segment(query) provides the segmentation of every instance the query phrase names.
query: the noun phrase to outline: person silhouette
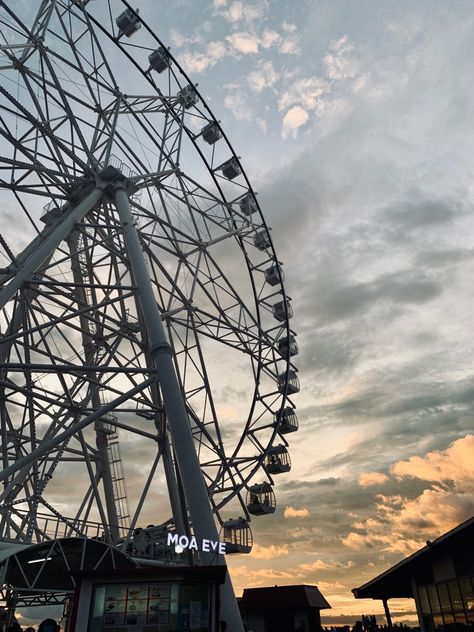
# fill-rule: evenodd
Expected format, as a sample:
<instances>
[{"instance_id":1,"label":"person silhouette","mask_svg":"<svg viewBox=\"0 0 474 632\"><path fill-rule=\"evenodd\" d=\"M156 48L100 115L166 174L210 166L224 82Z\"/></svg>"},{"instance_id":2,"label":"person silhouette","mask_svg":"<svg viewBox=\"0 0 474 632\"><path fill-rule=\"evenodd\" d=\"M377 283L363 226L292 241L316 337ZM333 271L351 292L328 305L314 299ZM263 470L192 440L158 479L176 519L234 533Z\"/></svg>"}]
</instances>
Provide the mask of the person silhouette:
<instances>
[{"instance_id":1,"label":"person silhouette","mask_svg":"<svg viewBox=\"0 0 474 632\"><path fill-rule=\"evenodd\" d=\"M45 620L41 622L38 628L38 632L60 632L60 626L52 619L45 619Z\"/></svg>"}]
</instances>

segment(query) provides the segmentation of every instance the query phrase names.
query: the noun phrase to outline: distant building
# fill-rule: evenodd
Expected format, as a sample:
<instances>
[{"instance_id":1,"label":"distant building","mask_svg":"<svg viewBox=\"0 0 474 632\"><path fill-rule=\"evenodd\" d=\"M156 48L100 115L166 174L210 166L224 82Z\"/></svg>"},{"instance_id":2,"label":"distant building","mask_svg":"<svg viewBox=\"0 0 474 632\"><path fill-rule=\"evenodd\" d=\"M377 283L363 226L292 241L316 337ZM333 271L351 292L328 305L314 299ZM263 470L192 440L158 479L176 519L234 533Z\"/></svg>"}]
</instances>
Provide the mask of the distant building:
<instances>
[{"instance_id":1,"label":"distant building","mask_svg":"<svg viewBox=\"0 0 474 632\"><path fill-rule=\"evenodd\" d=\"M319 632L321 624L320 610L332 608L316 586L296 585L294 586L280 586L261 588L244 589L239 605L244 622L249 630L253 632Z\"/></svg>"},{"instance_id":2,"label":"distant building","mask_svg":"<svg viewBox=\"0 0 474 632\"><path fill-rule=\"evenodd\" d=\"M387 601L391 598L414 598L421 632L434 632L438 631L461 632L474 629L474 516L433 541L427 541L426 546L421 549L365 584L352 590L356 599L381 599L384 605L387 621L391 626L391 619Z\"/></svg>"}]
</instances>

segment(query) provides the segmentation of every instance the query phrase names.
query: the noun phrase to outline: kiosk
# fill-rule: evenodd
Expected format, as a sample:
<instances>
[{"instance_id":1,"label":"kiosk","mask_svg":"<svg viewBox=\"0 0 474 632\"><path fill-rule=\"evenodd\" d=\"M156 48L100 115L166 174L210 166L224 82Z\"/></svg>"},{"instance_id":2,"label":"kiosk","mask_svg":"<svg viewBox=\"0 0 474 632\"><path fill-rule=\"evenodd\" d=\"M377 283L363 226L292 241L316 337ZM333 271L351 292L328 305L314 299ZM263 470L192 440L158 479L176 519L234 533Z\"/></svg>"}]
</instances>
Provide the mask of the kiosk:
<instances>
[{"instance_id":1,"label":"kiosk","mask_svg":"<svg viewBox=\"0 0 474 632\"><path fill-rule=\"evenodd\" d=\"M71 632L217 632L219 628L219 586L224 583L227 570L224 566L168 567L159 567L155 566L106 574L94 572L80 573L77 577L77 587L74 598L71 620L66 628Z\"/></svg>"}]
</instances>

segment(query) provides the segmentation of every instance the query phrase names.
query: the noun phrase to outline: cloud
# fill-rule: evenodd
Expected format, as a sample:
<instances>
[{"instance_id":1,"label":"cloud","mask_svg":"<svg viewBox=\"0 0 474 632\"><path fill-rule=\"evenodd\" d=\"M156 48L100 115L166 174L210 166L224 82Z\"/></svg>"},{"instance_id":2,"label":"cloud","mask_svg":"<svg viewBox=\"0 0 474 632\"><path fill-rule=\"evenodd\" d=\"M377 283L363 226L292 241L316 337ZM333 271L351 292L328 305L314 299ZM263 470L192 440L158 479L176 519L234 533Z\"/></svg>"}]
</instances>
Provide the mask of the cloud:
<instances>
[{"instance_id":1,"label":"cloud","mask_svg":"<svg viewBox=\"0 0 474 632\"><path fill-rule=\"evenodd\" d=\"M269 6L268 0L259 0L252 4L246 3L239 0L235 0L228 5L227 2L221 0L220 2L214 4L214 8L220 9L217 14L230 23L234 24L240 22L251 23L255 21L260 20L264 17L268 10Z\"/></svg>"},{"instance_id":2,"label":"cloud","mask_svg":"<svg viewBox=\"0 0 474 632\"><path fill-rule=\"evenodd\" d=\"M279 47L279 51L281 54L292 55L298 55L301 53L301 49L300 44L298 38L295 34L292 34L283 38L280 43Z\"/></svg>"},{"instance_id":3,"label":"cloud","mask_svg":"<svg viewBox=\"0 0 474 632\"><path fill-rule=\"evenodd\" d=\"M251 554L250 554L252 558L261 559L267 560L284 556L287 556L289 552L289 547L286 545L279 545L281 546L274 545L266 546L262 546L257 543L255 543L252 548Z\"/></svg>"},{"instance_id":4,"label":"cloud","mask_svg":"<svg viewBox=\"0 0 474 632\"><path fill-rule=\"evenodd\" d=\"M188 73L198 74L210 68L223 59L228 52L224 43L217 41L207 43L205 53L194 51L186 51L179 55L179 60Z\"/></svg>"},{"instance_id":5,"label":"cloud","mask_svg":"<svg viewBox=\"0 0 474 632\"><path fill-rule=\"evenodd\" d=\"M390 495L378 494L373 515L361 521L354 521L352 530L341 540L344 546L354 550L362 550L376 548L386 551L407 554L420 548L427 539L434 539L474 514L474 435L470 434L455 441L444 450L429 452L423 456L419 455L413 456L408 460L396 462L391 468L391 472L399 482L413 478L429 482L431 486L415 497L410 498L401 493ZM389 478L383 475L385 484ZM374 472L368 476L379 475Z\"/></svg>"},{"instance_id":6,"label":"cloud","mask_svg":"<svg viewBox=\"0 0 474 632\"><path fill-rule=\"evenodd\" d=\"M259 39L257 36L247 32L239 32L226 36L226 39L234 50L239 53L246 54L254 54L258 53L259 49Z\"/></svg>"},{"instance_id":7,"label":"cloud","mask_svg":"<svg viewBox=\"0 0 474 632\"><path fill-rule=\"evenodd\" d=\"M307 78L302 78L295 81L280 96L278 102L278 108L280 111L286 109L292 105L298 104L311 111L322 111L323 103L323 98L329 91L329 85L324 78L314 76Z\"/></svg>"},{"instance_id":8,"label":"cloud","mask_svg":"<svg viewBox=\"0 0 474 632\"><path fill-rule=\"evenodd\" d=\"M474 493L466 494L453 494L440 489L427 489L418 497L414 499L407 499L402 496L398 495L388 497L380 495L375 516L355 524L357 530L349 532L340 542L349 549L358 550L374 549L407 555L422 547L427 539L434 539L446 531L452 528L472 515L474 511Z\"/></svg>"},{"instance_id":9,"label":"cloud","mask_svg":"<svg viewBox=\"0 0 474 632\"><path fill-rule=\"evenodd\" d=\"M286 137L290 131L295 135L298 129L305 124L309 120L309 116L306 110L299 106L295 106L290 109L283 118L282 129L283 136Z\"/></svg>"},{"instance_id":10,"label":"cloud","mask_svg":"<svg viewBox=\"0 0 474 632\"><path fill-rule=\"evenodd\" d=\"M348 36L345 35L338 40L331 42L328 51L323 60L327 76L332 80L354 79L357 75L361 64L355 54L355 47L349 40Z\"/></svg>"},{"instance_id":11,"label":"cloud","mask_svg":"<svg viewBox=\"0 0 474 632\"><path fill-rule=\"evenodd\" d=\"M320 559L319 559L314 562L308 563L302 563L298 565L298 570L306 574L307 573L312 573L315 571L329 571L342 568L347 569L352 568L353 562L349 560L347 563L335 562L327 563Z\"/></svg>"},{"instance_id":12,"label":"cloud","mask_svg":"<svg viewBox=\"0 0 474 632\"><path fill-rule=\"evenodd\" d=\"M283 30L286 32L291 33L296 31L298 27L297 26L296 24L284 21L282 25Z\"/></svg>"},{"instance_id":13,"label":"cloud","mask_svg":"<svg viewBox=\"0 0 474 632\"><path fill-rule=\"evenodd\" d=\"M284 517L285 519L296 518L305 518L310 516L310 512L308 508L296 509L294 507L290 506L286 506L284 512Z\"/></svg>"},{"instance_id":14,"label":"cloud","mask_svg":"<svg viewBox=\"0 0 474 632\"><path fill-rule=\"evenodd\" d=\"M262 32L261 40L261 44L264 49L267 49L276 44L280 41L281 37L277 31L273 30L266 30Z\"/></svg>"},{"instance_id":15,"label":"cloud","mask_svg":"<svg viewBox=\"0 0 474 632\"><path fill-rule=\"evenodd\" d=\"M247 80L252 90L258 93L262 92L264 89L269 88L275 85L279 79L279 75L275 70L272 61L266 61L260 60L257 65L257 68L249 73Z\"/></svg>"},{"instance_id":16,"label":"cloud","mask_svg":"<svg viewBox=\"0 0 474 632\"><path fill-rule=\"evenodd\" d=\"M378 472L364 472L359 475L358 483L361 487L365 487L376 486L382 485L389 480L385 474Z\"/></svg>"},{"instance_id":17,"label":"cloud","mask_svg":"<svg viewBox=\"0 0 474 632\"><path fill-rule=\"evenodd\" d=\"M430 452L424 456L412 456L408 460L395 463L391 469L391 473L397 478L401 479L410 477L432 482L445 483L451 481L455 481L457 489L465 489L474 493L474 435L470 434L455 441L445 450Z\"/></svg>"},{"instance_id":18,"label":"cloud","mask_svg":"<svg viewBox=\"0 0 474 632\"><path fill-rule=\"evenodd\" d=\"M383 302L395 304L399 306L406 304L422 304L438 297L442 291L440 284L435 280L431 279L419 269L408 269L380 275L369 281L350 284L337 277L337 272L334 276L329 273L317 283L318 289L318 311L317 318L321 324L334 323L341 319L352 317L359 312L365 312L372 307Z\"/></svg>"},{"instance_id":19,"label":"cloud","mask_svg":"<svg viewBox=\"0 0 474 632\"><path fill-rule=\"evenodd\" d=\"M253 118L253 109L250 104L246 94L241 89L233 91L225 96L224 101L224 106L231 111L231 112L238 121L251 121Z\"/></svg>"}]
</instances>

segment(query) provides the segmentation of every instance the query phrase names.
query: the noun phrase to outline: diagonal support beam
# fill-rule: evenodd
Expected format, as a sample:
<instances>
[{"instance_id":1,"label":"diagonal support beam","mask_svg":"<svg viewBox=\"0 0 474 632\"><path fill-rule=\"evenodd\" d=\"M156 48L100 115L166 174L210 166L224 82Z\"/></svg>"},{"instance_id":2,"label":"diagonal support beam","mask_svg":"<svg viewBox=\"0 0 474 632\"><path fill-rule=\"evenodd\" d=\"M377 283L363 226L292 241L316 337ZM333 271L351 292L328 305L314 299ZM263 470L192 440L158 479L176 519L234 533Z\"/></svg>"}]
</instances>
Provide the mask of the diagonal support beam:
<instances>
[{"instance_id":1,"label":"diagonal support beam","mask_svg":"<svg viewBox=\"0 0 474 632\"><path fill-rule=\"evenodd\" d=\"M62 220L52 231L23 262L15 275L12 279L0 292L0 309L2 309L6 304L26 282L32 279L35 273L61 243L71 232L76 224L82 220L85 216L101 199L103 192L101 188L96 187L76 206L72 208Z\"/></svg>"},{"instance_id":2,"label":"diagonal support beam","mask_svg":"<svg viewBox=\"0 0 474 632\"><path fill-rule=\"evenodd\" d=\"M117 407L148 387L156 380L156 376L154 375L147 379L117 398L113 400L80 421L72 425L66 430L52 438L44 441L34 450L29 454L19 459L13 464L0 472L0 481L4 480L10 476L21 470L20 477L30 468L31 464L83 429L101 417L112 411ZM0 498L0 502L6 494L6 491ZM17 483L17 479L11 482Z\"/></svg>"}]
</instances>

